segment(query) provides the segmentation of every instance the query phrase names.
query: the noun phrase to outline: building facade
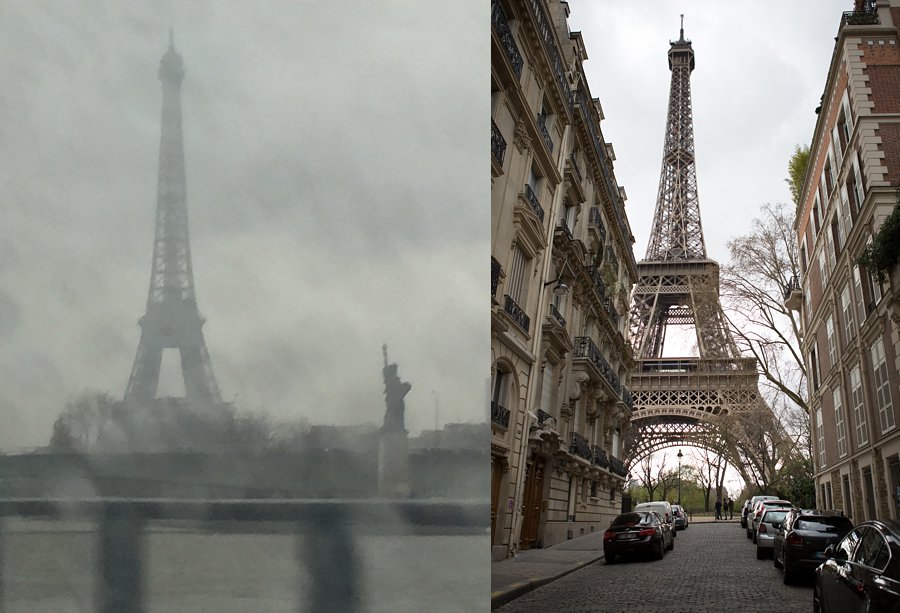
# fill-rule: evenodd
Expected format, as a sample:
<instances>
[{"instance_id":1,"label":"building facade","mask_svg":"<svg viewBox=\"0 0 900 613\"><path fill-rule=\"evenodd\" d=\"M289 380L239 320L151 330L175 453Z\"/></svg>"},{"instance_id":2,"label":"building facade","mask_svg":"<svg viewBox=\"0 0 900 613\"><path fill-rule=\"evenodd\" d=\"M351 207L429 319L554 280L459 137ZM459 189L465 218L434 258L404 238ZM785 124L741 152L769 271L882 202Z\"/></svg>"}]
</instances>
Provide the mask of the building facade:
<instances>
[{"instance_id":1,"label":"building facade","mask_svg":"<svg viewBox=\"0 0 900 613\"><path fill-rule=\"evenodd\" d=\"M492 557L500 560L523 548L544 547L607 527L619 510L627 471L621 459L632 404L626 378L634 363L626 338L630 292L636 276L632 234L624 211L625 192L615 181L613 147L604 140L600 125L603 115L599 100L593 98L581 66L587 57L581 33L568 31L568 3L551 0L492 0L491 217L492 228L491 321L491 496Z\"/></svg>"},{"instance_id":2,"label":"building facade","mask_svg":"<svg viewBox=\"0 0 900 613\"><path fill-rule=\"evenodd\" d=\"M900 430L898 426L900 398L900 287L884 281L854 263L894 207L900 178L900 0L857 1L855 10L842 15L810 150L810 156L795 227L800 249L801 282L786 290L787 305L803 313L803 352L809 375L809 413L816 473L817 507L843 509L853 520L898 517L900 477Z\"/></svg>"}]
</instances>

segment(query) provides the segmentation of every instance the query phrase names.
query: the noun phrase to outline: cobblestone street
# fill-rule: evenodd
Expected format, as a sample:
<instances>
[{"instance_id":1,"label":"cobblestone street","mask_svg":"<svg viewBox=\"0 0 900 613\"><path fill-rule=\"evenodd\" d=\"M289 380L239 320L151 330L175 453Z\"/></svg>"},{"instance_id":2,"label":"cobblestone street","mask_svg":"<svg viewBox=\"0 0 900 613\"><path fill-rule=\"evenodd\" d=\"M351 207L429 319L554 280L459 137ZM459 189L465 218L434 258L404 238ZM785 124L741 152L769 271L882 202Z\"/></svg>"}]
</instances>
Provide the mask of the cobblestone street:
<instances>
[{"instance_id":1,"label":"cobblestone street","mask_svg":"<svg viewBox=\"0 0 900 613\"><path fill-rule=\"evenodd\" d=\"M504 613L557 611L569 613L582 612L663 611L667 613L739 611L767 613L779 612L796 613L812 610L812 576L792 586L783 585L781 572L773 566L771 559L757 560L754 546L736 522L693 525L677 534L674 551L667 552L662 561L634 559L607 566L603 561L592 564L523 596L496 610Z\"/></svg>"}]
</instances>

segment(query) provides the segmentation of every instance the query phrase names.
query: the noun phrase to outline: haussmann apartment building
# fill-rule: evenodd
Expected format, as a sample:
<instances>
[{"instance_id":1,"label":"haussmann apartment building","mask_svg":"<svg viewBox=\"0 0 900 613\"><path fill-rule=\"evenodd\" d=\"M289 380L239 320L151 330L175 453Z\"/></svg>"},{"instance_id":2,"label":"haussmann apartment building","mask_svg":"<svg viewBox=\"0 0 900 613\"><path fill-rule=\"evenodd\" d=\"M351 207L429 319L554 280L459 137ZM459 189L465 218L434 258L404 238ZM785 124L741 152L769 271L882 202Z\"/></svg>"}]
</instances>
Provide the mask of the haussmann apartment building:
<instances>
[{"instance_id":1,"label":"haussmann apartment building","mask_svg":"<svg viewBox=\"0 0 900 613\"><path fill-rule=\"evenodd\" d=\"M626 338L630 294L636 274L632 235L624 210L625 192L615 181L613 146L605 141L600 126L604 116L599 100L593 97L582 67L587 55L581 34L567 29L568 3L543 0L493 0L491 4L491 212L492 234L491 285L491 455L492 459L491 526L493 559L503 559L522 549L545 547L607 527L619 511L627 470L620 457L633 406L626 378L634 363Z\"/></svg>"}]
</instances>

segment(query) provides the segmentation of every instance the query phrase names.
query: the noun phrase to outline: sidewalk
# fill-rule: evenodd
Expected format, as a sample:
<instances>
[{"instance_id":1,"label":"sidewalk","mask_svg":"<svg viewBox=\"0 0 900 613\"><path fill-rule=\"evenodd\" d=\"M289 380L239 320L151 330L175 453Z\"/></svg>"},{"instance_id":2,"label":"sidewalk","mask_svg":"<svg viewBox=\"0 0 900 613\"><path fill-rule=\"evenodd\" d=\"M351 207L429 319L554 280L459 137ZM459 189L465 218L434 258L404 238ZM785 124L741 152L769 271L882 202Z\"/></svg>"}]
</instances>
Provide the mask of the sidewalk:
<instances>
[{"instance_id":1,"label":"sidewalk","mask_svg":"<svg viewBox=\"0 0 900 613\"><path fill-rule=\"evenodd\" d=\"M514 558L491 563L491 608L494 609L528 592L597 561L603 559L603 532L596 532L591 534L569 540L547 548L522 551ZM698 517L691 523L738 523L739 519L715 521L712 517Z\"/></svg>"}]
</instances>

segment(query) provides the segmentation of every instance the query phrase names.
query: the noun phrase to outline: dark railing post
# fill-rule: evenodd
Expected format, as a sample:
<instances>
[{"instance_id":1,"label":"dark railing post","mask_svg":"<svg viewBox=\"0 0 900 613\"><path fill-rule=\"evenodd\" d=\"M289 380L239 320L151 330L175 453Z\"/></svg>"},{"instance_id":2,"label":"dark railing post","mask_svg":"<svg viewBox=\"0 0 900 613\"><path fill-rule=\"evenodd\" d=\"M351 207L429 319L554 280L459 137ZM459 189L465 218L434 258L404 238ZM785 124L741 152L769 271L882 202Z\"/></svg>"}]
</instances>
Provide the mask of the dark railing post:
<instances>
[{"instance_id":1,"label":"dark railing post","mask_svg":"<svg viewBox=\"0 0 900 613\"><path fill-rule=\"evenodd\" d=\"M298 566L307 570L310 581L310 593L305 607L302 602L299 612L326 613L334 611L353 613L360 611L360 596L361 584L358 559L349 525L350 519L345 512L332 508L318 512L310 521L301 522L298 526Z\"/></svg>"},{"instance_id":2,"label":"dark railing post","mask_svg":"<svg viewBox=\"0 0 900 613\"><path fill-rule=\"evenodd\" d=\"M99 572L96 581L96 593L97 610L101 613L144 613L142 564L143 554L143 520L136 511L128 506L106 505L101 512L99 531Z\"/></svg>"}]
</instances>

